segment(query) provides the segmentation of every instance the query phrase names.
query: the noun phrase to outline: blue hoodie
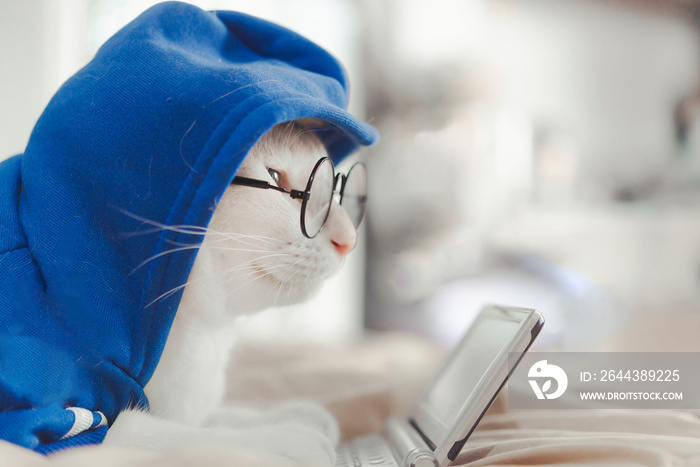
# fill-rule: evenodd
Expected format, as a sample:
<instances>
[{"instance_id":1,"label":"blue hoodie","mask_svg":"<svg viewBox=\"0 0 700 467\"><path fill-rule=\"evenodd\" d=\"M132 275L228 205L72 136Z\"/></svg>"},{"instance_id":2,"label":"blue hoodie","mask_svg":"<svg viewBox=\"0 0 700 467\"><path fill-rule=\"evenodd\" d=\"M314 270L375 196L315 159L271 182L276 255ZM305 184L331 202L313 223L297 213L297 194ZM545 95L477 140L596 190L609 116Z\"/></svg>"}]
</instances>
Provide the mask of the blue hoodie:
<instances>
[{"instance_id":1,"label":"blue hoodie","mask_svg":"<svg viewBox=\"0 0 700 467\"><path fill-rule=\"evenodd\" d=\"M359 146L373 143L377 137L375 130L346 113L348 84L342 67L331 55L302 37L277 25L232 11L206 12L187 4L171 2L151 8L105 42L92 61L59 89L34 127L25 152L0 163L0 439L46 454L75 445L99 443L119 412L130 406L149 407L143 389L156 368L179 303L181 292L153 302L166 291L185 283L196 255L196 249L158 256L174 243L201 242L202 236L155 228L151 224L207 226L216 203L231 182L246 154L261 136L276 124L300 118L317 118L328 124L321 137L336 162ZM154 257L146 266L137 268L145 259Z\"/></svg>"}]
</instances>

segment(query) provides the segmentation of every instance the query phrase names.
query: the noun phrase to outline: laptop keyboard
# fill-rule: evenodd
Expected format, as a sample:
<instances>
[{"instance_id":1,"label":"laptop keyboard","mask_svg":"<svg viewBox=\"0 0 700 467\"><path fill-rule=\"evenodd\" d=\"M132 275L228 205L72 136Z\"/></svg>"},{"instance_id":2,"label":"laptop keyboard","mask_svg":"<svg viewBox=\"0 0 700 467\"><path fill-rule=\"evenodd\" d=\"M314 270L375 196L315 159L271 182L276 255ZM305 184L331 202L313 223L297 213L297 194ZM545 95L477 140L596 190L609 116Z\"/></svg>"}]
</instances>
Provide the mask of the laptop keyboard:
<instances>
[{"instance_id":1,"label":"laptop keyboard","mask_svg":"<svg viewBox=\"0 0 700 467\"><path fill-rule=\"evenodd\" d=\"M337 451L337 456L336 467L398 467L393 457L392 452L385 439L376 435L368 435L351 440L346 443L340 445Z\"/></svg>"}]
</instances>

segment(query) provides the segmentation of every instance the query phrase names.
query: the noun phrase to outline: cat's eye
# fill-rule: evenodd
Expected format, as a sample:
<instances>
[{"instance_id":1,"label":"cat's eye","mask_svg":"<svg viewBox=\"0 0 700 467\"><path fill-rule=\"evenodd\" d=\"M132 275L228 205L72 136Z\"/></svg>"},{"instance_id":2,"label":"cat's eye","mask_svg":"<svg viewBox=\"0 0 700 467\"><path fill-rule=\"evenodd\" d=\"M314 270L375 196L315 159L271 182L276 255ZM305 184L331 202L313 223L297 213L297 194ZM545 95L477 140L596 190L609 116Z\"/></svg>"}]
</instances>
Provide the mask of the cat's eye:
<instances>
[{"instance_id":1,"label":"cat's eye","mask_svg":"<svg viewBox=\"0 0 700 467\"><path fill-rule=\"evenodd\" d=\"M280 186L281 173L278 171L274 169L268 167L267 170L274 182L277 186Z\"/></svg>"},{"instance_id":2,"label":"cat's eye","mask_svg":"<svg viewBox=\"0 0 700 467\"><path fill-rule=\"evenodd\" d=\"M284 172L273 169L267 168L269 174L275 183L274 185L266 181L239 176L234 177L232 184L264 189L271 189L288 194L291 198L301 201L300 221L302 233L308 238L314 238L322 229L328 218L334 195L338 196L338 201L348 214L356 229L363 219L367 200L367 176L365 164L357 163L346 174L336 173L333 162L329 157L322 157L317 162L310 174L305 191L291 188Z\"/></svg>"}]
</instances>

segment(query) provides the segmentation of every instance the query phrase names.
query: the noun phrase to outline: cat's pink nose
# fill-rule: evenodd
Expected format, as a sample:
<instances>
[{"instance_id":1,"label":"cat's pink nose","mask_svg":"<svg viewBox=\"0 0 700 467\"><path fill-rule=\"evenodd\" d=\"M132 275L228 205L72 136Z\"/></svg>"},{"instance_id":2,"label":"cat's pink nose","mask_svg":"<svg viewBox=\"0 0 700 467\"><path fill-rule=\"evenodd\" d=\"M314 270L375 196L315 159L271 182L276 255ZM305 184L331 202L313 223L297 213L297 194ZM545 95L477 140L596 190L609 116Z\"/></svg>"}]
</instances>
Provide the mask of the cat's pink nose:
<instances>
[{"instance_id":1,"label":"cat's pink nose","mask_svg":"<svg viewBox=\"0 0 700 467\"><path fill-rule=\"evenodd\" d=\"M328 238L338 254L342 257L350 253L355 247L357 243L357 232L345 210L336 203L333 203L326 226Z\"/></svg>"},{"instance_id":2,"label":"cat's pink nose","mask_svg":"<svg viewBox=\"0 0 700 467\"><path fill-rule=\"evenodd\" d=\"M355 243L353 241L353 244L341 243L331 240L331 242L338 253L342 256L344 256L351 252L354 248L355 247Z\"/></svg>"}]
</instances>

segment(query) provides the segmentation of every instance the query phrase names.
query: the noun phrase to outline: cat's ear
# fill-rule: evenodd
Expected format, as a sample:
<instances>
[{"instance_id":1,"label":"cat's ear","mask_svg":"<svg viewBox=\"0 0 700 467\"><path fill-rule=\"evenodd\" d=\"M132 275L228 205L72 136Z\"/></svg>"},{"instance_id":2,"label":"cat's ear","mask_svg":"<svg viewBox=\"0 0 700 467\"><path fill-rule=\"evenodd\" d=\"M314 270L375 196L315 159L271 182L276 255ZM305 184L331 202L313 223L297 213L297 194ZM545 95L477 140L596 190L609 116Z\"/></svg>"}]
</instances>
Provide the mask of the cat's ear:
<instances>
[{"instance_id":1,"label":"cat's ear","mask_svg":"<svg viewBox=\"0 0 700 467\"><path fill-rule=\"evenodd\" d=\"M324 237L328 239L340 256L344 256L350 253L355 247L357 243L357 231L345 210L338 204L333 202L327 221L324 227L325 234Z\"/></svg>"}]
</instances>

